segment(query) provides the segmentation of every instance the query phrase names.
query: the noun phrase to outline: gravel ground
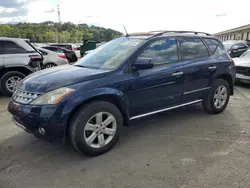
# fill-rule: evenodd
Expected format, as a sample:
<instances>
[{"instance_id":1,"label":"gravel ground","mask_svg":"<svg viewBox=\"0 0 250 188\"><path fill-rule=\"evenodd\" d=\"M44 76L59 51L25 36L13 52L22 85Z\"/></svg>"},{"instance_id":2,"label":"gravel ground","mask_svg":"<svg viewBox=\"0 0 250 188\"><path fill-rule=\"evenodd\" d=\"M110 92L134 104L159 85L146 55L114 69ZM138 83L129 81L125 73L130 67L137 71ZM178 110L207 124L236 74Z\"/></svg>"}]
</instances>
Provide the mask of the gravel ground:
<instances>
[{"instance_id":1,"label":"gravel ground","mask_svg":"<svg viewBox=\"0 0 250 188\"><path fill-rule=\"evenodd\" d=\"M199 104L159 114L132 122L129 127L125 127L119 143L109 152L103 155L91 158L79 155L71 147L57 143L51 143L37 139L33 136L23 131L12 123L11 117L5 109L9 99L0 97L0 188L74 188L79 187L96 188L100 187L121 188L129 187L134 188L140 187L147 188L157 187L168 188L210 188L214 187L227 188L250 187L250 86L236 86L235 96L231 97L230 103L224 113L217 115L206 114Z\"/></svg>"}]
</instances>

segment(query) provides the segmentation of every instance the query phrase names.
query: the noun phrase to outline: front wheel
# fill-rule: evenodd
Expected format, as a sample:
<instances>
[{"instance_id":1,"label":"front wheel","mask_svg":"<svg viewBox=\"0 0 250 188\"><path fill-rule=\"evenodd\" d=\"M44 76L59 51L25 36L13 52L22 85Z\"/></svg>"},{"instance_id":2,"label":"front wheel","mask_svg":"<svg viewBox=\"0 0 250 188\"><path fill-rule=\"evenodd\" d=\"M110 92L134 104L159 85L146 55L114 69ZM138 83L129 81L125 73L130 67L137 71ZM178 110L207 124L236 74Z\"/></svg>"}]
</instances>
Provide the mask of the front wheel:
<instances>
[{"instance_id":1,"label":"front wheel","mask_svg":"<svg viewBox=\"0 0 250 188\"><path fill-rule=\"evenodd\" d=\"M203 100L203 107L206 112L213 114L217 114L223 112L227 105L229 101L230 95L230 89L229 85L227 81L222 79L217 79L212 86L209 93Z\"/></svg>"},{"instance_id":2,"label":"front wheel","mask_svg":"<svg viewBox=\"0 0 250 188\"><path fill-rule=\"evenodd\" d=\"M118 108L114 105L108 102L97 101L88 104L79 109L72 119L70 126L69 133L72 144L76 150L80 152L88 155L93 156L99 155L108 151L115 145L118 141L123 120L122 121L122 116Z\"/></svg>"},{"instance_id":3,"label":"front wheel","mask_svg":"<svg viewBox=\"0 0 250 188\"><path fill-rule=\"evenodd\" d=\"M0 90L4 96L8 96L8 97L12 95L16 90L19 85L19 84L21 81L25 76L23 73L16 71L9 71L11 72L7 72L1 77L0 82Z\"/></svg>"}]
</instances>

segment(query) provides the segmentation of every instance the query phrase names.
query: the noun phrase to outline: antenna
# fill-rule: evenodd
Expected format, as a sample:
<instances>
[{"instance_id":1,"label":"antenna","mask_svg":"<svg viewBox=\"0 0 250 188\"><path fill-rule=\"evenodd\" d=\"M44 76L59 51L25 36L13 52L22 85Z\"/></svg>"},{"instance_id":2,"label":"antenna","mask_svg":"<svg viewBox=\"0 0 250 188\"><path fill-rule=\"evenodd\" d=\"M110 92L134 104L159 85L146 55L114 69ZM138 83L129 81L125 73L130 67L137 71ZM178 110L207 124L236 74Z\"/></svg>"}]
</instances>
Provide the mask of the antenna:
<instances>
[{"instance_id":1,"label":"antenna","mask_svg":"<svg viewBox=\"0 0 250 188\"><path fill-rule=\"evenodd\" d=\"M126 35L127 38L129 36L125 26L123 25Z\"/></svg>"}]
</instances>

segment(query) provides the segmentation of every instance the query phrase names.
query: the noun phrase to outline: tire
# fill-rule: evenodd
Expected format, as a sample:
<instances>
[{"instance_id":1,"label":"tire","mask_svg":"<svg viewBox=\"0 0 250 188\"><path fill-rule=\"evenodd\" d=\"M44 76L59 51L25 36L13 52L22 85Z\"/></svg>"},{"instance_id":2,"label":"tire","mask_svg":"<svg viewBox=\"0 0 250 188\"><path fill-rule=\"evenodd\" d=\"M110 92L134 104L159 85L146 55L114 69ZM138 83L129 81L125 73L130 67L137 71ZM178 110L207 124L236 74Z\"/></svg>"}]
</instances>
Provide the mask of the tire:
<instances>
[{"instance_id":1,"label":"tire","mask_svg":"<svg viewBox=\"0 0 250 188\"><path fill-rule=\"evenodd\" d=\"M57 66L55 63L48 63L44 65L44 67L45 69Z\"/></svg>"},{"instance_id":2,"label":"tire","mask_svg":"<svg viewBox=\"0 0 250 188\"><path fill-rule=\"evenodd\" d=\"M14 92L15 89L11 90L8 88L7 84L9 81L9 79L13 78L17 79L18 77L20 80L20 81L24 78L25 78L26 75L20 72L16 71L11 71L6 73L1 77L0 82L0 90L4 96L11 97Z\"/></svg>"},{"instance_id":3,"label":"tire","mask_svg":"<svg viewBox=\"0 0 250 188\"><path fill-rule=\"evenodd\" d=\"M230 95L230 89L229 85L227 81L222 79L216 79L213 84L208 94L203 100L202 104L205 111L211 114L217 114L223 112L227 106L229 101ZM217 92L219 92L221 88L225 88L227 93L221 96L219 96L218 102L216 102L216 94L218 97ZM223 100L222 98L223 96ZM220 95L220 92L219 94ZM216 105L217 104L217 107Z\"/></svg>"},{"instance_id":4,"label":"tire","mask_svg":"<svg viewBox=\"0 0 250 188\"><path fill-rule=\"evenodd\" d=\"M96 101L87 104L80 108L74 116L70 122L69 129L69 135L71 143L76 150L81 153L91 156L96 156L104 153L108 151L118 142L121 128L123 123L123 119L121 113L117 107L111 103L102 101ZM103 120L100 122L105 122L105 116L109 117L113 117L115 120L106 127L102 131L107 131L111 129L117 131L113 131L113 135L109 136L104 133L97 132L102 130L98 130L102 126L98 126L99 128L92 128L95 130L87 131L88 127L87 123L91 121L91 124L97 124L97 114L100 114L103 113L101 116ZM96 135L101 134L96 137L93 141L91 146L87 141L91 136L89 135ZM99 144L99 136L101 137L102 139L101 133L105 141L105 144ZM109 126L113 126L110 129Z\"/></svg>"}]
</instances>

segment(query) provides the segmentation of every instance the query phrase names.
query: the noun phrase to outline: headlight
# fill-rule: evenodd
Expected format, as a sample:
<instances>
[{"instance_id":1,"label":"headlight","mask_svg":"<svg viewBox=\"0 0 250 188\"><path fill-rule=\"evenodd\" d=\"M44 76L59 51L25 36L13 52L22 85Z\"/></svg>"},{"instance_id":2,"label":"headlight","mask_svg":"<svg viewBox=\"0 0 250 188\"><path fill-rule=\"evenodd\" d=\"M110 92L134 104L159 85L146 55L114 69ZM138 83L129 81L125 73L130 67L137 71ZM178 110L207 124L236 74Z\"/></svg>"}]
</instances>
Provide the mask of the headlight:
<instances>
[{"instance_id":1,"label":"headlight","mask_svg":"<svg viewBox=\"0 0 250 188\"><path fill-rule=\"evenodd\" d=\"M76 90L70 88L64 87L63 87L47 93L39 97L33 101L32 100L31 104L36 105L50 104L54 104L58 103L65 97L69 95Z\"/></svg>"}]
</instances>

